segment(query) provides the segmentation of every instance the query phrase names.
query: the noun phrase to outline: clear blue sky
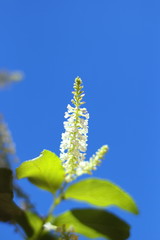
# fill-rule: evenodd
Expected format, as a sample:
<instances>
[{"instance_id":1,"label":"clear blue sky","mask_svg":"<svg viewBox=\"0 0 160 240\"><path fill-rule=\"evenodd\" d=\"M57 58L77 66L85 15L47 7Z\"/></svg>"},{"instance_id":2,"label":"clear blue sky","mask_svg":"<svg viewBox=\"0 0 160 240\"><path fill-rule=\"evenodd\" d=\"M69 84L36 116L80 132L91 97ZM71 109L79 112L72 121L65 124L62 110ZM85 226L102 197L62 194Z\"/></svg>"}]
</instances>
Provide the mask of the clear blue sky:
<instances>
[{"instance_id":1,"label":"clear blue sky","mask_svg":"<svg viewBox=\"0 0 160 240\"><path fill-rule=\"evenodd\" d=\"M123 211L111 209L132 224L132 234L129 240L144 240L159 239L160 233L159 223L160 181L159 171L160 167L160 106L160 67L160 4L158 0L57 0L38 1L0 0L0 69L21 70L26 74L23 82L15 84L0 93L0 110L4 115L12 132L17 148L17 153L22 162L38 156L43 149L49 149L59 154L59 146L63 129L63 115L70 100L73 82L76 76L80 76L84 83L86 95L85 99L87 108L90 114L88 156L95 152L102 144L109 144L110 150L101 167L95 172L94 176L108 179L119 185L134 197L140 209L140 216L133 216ZM51 196L46 192L37 189L25 180L20 180L21 184L31 196L41 214L45 213L51 202ZM17 234L13 233L13 228L0 223L0 237L6 240L12 239L17 240L21 239ZM68 202L57 210L62 211L76 204Z\"/></svg>"}]
</instances>

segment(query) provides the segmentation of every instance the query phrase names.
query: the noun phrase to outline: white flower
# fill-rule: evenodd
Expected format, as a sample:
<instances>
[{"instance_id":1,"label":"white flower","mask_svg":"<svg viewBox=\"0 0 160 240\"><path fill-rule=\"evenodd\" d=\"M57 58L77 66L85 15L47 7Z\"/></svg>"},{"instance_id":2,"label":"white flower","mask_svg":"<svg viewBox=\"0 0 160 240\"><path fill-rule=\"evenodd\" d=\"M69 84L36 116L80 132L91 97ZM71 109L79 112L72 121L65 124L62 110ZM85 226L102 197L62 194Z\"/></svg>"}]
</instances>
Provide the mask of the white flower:
<instances>
[{"instance_id":1,"label":"white flower","mask_svg":"<svg viewBox=\"0 0 160 240\"><path fill-rule=\"evenodd\" d=\"M78 172L77 173L79 176L83 174L83 173L91 173L92 170L96 170L97 168L97 166L99 166L101 162L101 161L104 157L106 153L107 153L109 148L108 147L107 145L103 145L99 150L98 148L98 151L90 158L88 162L85 162L85 165L83 162L83 165L78 166L82 168L81 169L83 169L83 171L79 169L77 169ZM80 174L81 172L82 174Z\"/></svg>"},{"instance_id":2,"label":"white flower","mask_svg":"<svg viewBox=\"0 0 160 240\"><path fill-rule=\"evenodd\" d=\"M86 108L81 108L82 103L83 105L82 99L84 95L82 90L83 86L81 86L82 82L82 81L78 76L75 80L74 89L75 91L73 92L74 96L72 102L74 104L74 108L69 104L67 107L68 111L66 112L64 117L67 119L64 123L65 132L63 133L62 134L62 140L60 146L60 157L62 161L67 174L66 175L66 180L69 181L69 179L74 179L76 173L76 169L79 163L84 161L86 153L85 153L87 149L87 143L88 123L89 115Z\"/></svg>"},{"instance_id":3,"label":"white flower","mask_svg":"<svg viewBox=\"0 0 160 240\"><path fill-rule=\"evenodd\" d=\"M57 226L53 225L49 222L46 223L42 226L48 231L53 230L57 230Z\"/></svg>"},{"instance_id":4,"label":"white flower","mask_svg":"<svg viewBox=\"0 0 160 240\"><path fill-rule=\"evenodd\" d=\"M60 146L60 158L62 161L64 169L66 174L65 181L68 182L85 173L91 174L91 170L96 170L96 166L99 165L106 152L108 151L108 146L106 145L99 149L97 153L91 157L89 161L85 161L86 153L87 149L88 129L88 123L89 115L86 108L82 108L81 105L83 104L82 99L84 95L82 90L83 86L81 86L82 80L78 77L76 77L74 85L73 97L72 102L74 106L73 108L69 103L67 107L68 110L64 116L67 119L64 123L65 132L62 135L62 140Z\"/></svg>"}]
</instances>

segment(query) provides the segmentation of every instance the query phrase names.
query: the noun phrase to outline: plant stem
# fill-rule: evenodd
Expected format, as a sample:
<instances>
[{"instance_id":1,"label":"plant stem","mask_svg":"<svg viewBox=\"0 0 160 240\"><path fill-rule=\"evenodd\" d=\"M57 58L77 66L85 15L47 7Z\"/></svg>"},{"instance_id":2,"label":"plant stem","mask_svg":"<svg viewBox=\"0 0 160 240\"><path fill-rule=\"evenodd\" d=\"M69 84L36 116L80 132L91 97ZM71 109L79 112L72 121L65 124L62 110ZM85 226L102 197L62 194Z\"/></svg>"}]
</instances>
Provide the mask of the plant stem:
<instances>
[{"instance_id":1,"label":"plant stem","mask_svg":"<svg viewBox=\"0 0 160 240\"><path fill-rule=\"evenodd\" d=\"M64 183L60 189L58 196L56 198L56 194L54 194L54 199L52 204L49 209L47 216L48 218L52 213L53 215L53 212L56 206L59 205L64 198L63 199L64 190L67 184L67 182L64 182Z\"/></svg>"}]
</instances>

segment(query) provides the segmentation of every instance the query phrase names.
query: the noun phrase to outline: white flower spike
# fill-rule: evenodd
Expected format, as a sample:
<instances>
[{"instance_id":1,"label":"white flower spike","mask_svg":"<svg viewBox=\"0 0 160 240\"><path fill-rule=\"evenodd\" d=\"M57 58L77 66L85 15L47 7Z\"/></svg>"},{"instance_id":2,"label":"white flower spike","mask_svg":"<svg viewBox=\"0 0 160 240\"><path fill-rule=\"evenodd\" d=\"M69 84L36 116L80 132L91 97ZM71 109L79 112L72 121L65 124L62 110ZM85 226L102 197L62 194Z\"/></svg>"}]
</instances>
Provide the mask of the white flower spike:
<instances>
[{"instance_id":1,"label":"white flower spike","mask_svg":"<svg viewBox=\"0 0 160 240\"><path fill-rule=\"evenodd\" d=\"M100 149L98 151L89 161L85 161L85 157L87 148L87 143L88 123L89 115L86 108L82 108L81 105L85 103L82 100L84 96L84 91L82 91L83 87L82 84L82 80L78 77L76 77L74 85L73 98L71 101L74 106L68 105L67 107L68 111L66 112L64 117L68 120L64 122L65 131L62 135L62 140L60 146L60 158L62 161L65 169L66 177L65 179L67 183L73 180L77 177L85 173L91 173L91 169L92 170L96 169L96 167L102 161L100 161L108 150L108 146L104 146Z\"/></svg>"}]
</instances>

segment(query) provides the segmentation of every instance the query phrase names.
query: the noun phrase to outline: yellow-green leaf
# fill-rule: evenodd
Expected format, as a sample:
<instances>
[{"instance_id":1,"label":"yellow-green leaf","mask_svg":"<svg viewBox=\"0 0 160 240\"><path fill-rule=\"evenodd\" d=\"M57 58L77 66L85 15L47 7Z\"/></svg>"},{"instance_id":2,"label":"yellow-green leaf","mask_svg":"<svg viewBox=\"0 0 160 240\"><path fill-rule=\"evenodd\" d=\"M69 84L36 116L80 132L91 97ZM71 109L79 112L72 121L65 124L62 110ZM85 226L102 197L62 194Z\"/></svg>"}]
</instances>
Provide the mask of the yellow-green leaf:
<instances>
[{"instance_id":1,"label":"yellow-green leaf","mask_svg":"<svg viewBox=\"0 0 160 240\"><path fill-rule=\"evenodd\" d=\"M31 182L40 188L49 191L53 193L59 188L64 180L65 174L64 170L62 166L61 161L58 156L50 151L46 150L44 150L40 155L40 156L31 160L23 162L16 170L16 175L18 179L24 178L28 178Z\"/></svg>"},{"instance_id":2,"label":"yellow-green leaf","mask_svg":"<svg viewBox=\"0 0 160 240\"><path fill-rule=\"evenodd\" d=\"M51 234L45 230L43 226L44 222L42 218L41 218L36 214L32 212L27 211L26 210L25 215L27 222L28 226L29 225L32 230L32 236L31 236L25 239L30 240L55 240L56 238ZM26 229L26 224L22 227Z\"/></svg>"},{"instance_id":3,"label":"yellow-green leaf","mask_svg":"<svg viewBox=\"0 0 160 240\"><path fill-rule=\"evenodd\" d=\"M76 233L79 233L85 236L93 239L94 238L103 237L112 240L123 240L128 239L129 235L129 230L130 228L128 224L119 218L115 215L107 211L95 209L73 209L75 210L68 211L58 216L55 220L54 225L58 226L62 226L64 223L68 229L71 226L75 227L74 228Z\"/></svg>"},{"instance_id":4,"label":"yellow-green leaf","mask_svg":"<svg viewBox=\"0 0 160 240\"><path fill-rule=\"evenodd\" d=\"M90 179L83 180L71 185L66 191L64 196L66 199L70 199L70 198L75 200L82 201L101 207L116 206L120 208L128 211L135 214L138 214L138 210L136 205L133 199L125 192L119 187L112 183L108 181L94 178L88 178Z\"/></svg>"},{"instance_id":5,"label":"yellow-green leaf","mask_svg":"<svg viewBox=\"0 0 160 240\"><path fill-rule=\"evenodd\" d=\"M29 211L27 211L26 210L25 215L28 221L28 224L30 224L30 226L33 230L33 235L32 237L36 235L40 232L41 229L43 224L43 220L37 215L36 214Z\"/></svg>"}]
</instances>

